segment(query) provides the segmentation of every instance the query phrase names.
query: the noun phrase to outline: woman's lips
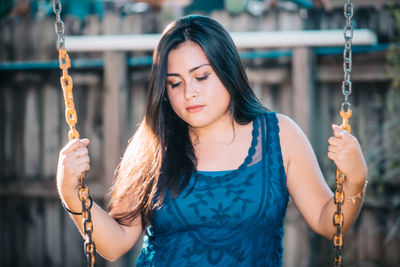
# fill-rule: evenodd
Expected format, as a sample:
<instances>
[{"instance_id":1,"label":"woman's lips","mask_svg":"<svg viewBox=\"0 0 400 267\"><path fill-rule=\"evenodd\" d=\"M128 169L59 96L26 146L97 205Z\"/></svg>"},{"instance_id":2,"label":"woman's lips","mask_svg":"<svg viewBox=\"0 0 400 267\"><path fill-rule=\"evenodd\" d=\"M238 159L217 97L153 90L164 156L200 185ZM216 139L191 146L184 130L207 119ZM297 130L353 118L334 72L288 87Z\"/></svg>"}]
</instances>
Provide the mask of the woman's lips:
<instances>
[{"instance_id":1,"label":"woman's lips","mask_svg":"<svg viewBox=\"0 0 400 267\"><path fill-rule=\"evenodd\" d=\"M193 105L195 106L190 106L186 108L187 112L192 113L198 112L199 111L203 109L204 105Z\"/></svg>"}]
</instances>

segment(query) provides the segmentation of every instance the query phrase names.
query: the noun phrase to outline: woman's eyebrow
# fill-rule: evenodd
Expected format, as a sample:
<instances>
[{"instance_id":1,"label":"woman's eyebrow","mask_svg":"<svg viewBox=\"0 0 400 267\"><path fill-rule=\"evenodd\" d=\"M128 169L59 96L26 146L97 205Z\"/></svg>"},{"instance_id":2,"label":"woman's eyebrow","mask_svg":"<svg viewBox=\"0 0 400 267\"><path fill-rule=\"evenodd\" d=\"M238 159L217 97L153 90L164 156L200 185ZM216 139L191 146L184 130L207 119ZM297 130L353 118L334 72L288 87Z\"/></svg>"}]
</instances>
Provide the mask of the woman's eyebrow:
<instances>
[{"instance_id":1,"label":"woman's eyebrow","mask_svg":"<svg viewBox=\"0 0 400 267\"><path fill-rule=\"evenodd\" d=\"M190 69L188 73L191 73L204 66L209 65L210 65L209 63L206 63L202 64L191 69ZM180 76L179 74L175 73L167 73L166 77L167 76Z\"/></svg>"},{"instance_id":2,"label":"woman's eyebrow","mask_svg":"<svg viewBox=\"0 0 400 267\"><path fill-rule=\"evenodd\" d=\"M207 65L211 65L209 63L205 63L203 64L202 64L189 70L189 73L191 73L200 68Z\"/></svg>"}]
</instances>

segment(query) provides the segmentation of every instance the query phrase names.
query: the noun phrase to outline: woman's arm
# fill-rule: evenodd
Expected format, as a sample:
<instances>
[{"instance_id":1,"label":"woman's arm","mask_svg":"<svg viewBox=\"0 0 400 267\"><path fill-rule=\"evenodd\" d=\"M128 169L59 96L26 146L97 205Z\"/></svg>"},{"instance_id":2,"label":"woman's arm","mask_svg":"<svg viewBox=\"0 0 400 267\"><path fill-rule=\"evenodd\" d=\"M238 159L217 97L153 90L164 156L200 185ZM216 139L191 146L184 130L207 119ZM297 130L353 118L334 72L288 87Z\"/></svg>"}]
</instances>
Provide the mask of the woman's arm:
<instances>
[{"instance_id":1,"label":"woman's arm","mask_svg":"<svg viewBox=\"0 0 400 267\"><path fill-rule=\"evenodd\" d=\"M316 232L330 239L331 239L335 231L333 224L333 215L336 209L333 199L333 194L327 185L325 181L312 148L306 137L299 127L289 118L282 115L278 115L280 130L280 137L283 157L287 178L287 188L296 206L301 214L312 229ZM343 189L345 193L345 202L342 207L345 219L344 222L343 233L347 232L356 218L359 212L362 201L358 198L354 205L348 198L356 195L363 190L367 174L367 168L357 139L349 133L339 136L342 131L339 126L334 126L334 137L329 138L329 150L328 157L334 161L336 165L346 176Z\"/></svg>"},{"instance_id":2,"label":"woman's arm","mask_svg":"<svg viewBox=\"0 0 400 267\"><path fill-rule=\"evenodd\" d=\"M91 217L93 224L93 230L92 237L98 253L108 260L115 261L132 248L140 238L143 231L140 216L136 218L130 226L123 226L116 222L111 216L94 202L91 209ZM79 185L78 178L82 172L89 170L89 165L90 161L86 146L90 143L88 139L70 141L60 152L57 173L57 186L60 197L66 207L71 210L76 212L80 212L82 208L81 203L77 195ZM82 225L82 215L71 215L71 218L83 236Z\"/></svg>"}]
</instances>

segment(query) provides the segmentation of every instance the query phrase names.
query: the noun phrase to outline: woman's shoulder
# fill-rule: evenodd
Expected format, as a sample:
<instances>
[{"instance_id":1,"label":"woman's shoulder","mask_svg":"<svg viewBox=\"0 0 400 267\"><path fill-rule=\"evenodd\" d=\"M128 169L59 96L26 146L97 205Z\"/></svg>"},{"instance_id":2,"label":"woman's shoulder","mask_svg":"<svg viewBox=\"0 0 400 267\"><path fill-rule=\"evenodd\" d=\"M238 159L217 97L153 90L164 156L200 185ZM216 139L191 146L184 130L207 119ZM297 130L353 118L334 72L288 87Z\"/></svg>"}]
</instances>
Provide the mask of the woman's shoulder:
<instances>
[{"instance_id":1,"label":"woman's shoulder","mask_svg":"<svg viewBox=\"0 0 400 267\"><path fill-rule=\"evenodd\" d=\"M287 140L285 139L292 140L294 139L292 138L301 138L305 136L303 132L296 122L293 119L286 115L273 111L268 111L262 116L266 116L267 124L274 127L276 125L279 132L280 139Z\"/></svg>"},{"instance_id":2,"label":"woman's shoulder","mask_svg":"<svg viewBox=\"0 0 400 267\"><path fill-rule=\"evenodd\" d=\"M288 116L283 114L277 113L276 112L276 117L277 117L280 130L280 133L283 134L293 134L293 132L302 132L302 131L295 121Z\"/></svg>"},{"instance_id":3,"label":"woman's shoulder","mask_svg":"<svg viewBox=\"0 0 400 267\"><path fill-rule=\"evenodd\" d=\"M279 134L281 147L284 160L286 164L292 156L298 152L299 148L302 148L309 143L307 138L303 131L295 121L289 117L289 116L277 113L278 122L279 126Z\"/></svg>"}]
</instances>

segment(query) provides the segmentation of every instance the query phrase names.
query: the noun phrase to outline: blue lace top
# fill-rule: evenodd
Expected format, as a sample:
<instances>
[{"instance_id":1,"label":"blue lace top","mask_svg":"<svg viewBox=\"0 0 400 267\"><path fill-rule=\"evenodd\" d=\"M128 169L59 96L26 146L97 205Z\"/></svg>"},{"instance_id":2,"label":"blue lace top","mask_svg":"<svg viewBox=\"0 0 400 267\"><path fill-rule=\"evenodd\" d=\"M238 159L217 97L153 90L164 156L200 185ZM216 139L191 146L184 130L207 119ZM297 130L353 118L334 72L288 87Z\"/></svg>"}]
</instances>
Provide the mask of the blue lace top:
<instances>
[{"instance_id":1,"label":"blue lace top","mask_svg":"<svg viewBox=\"0 0 400 267\"><path fill-rule=\"evenodd\" d=\"M279 138L279 128L276 113L269 112L253 120L252 142L245 160L238 169L227 171L198 171L198 179L195 184L193 176L191 182L177 198L173 199L167 195L161 208L155 211L152 224L147 230L141 252L137 260L137 266L278 266L282 265L283 248L282 244L283 230L283 223L288 201L288 194ZM187 194L194 185L191 192Z\"/></svg>"}]
</instances>

